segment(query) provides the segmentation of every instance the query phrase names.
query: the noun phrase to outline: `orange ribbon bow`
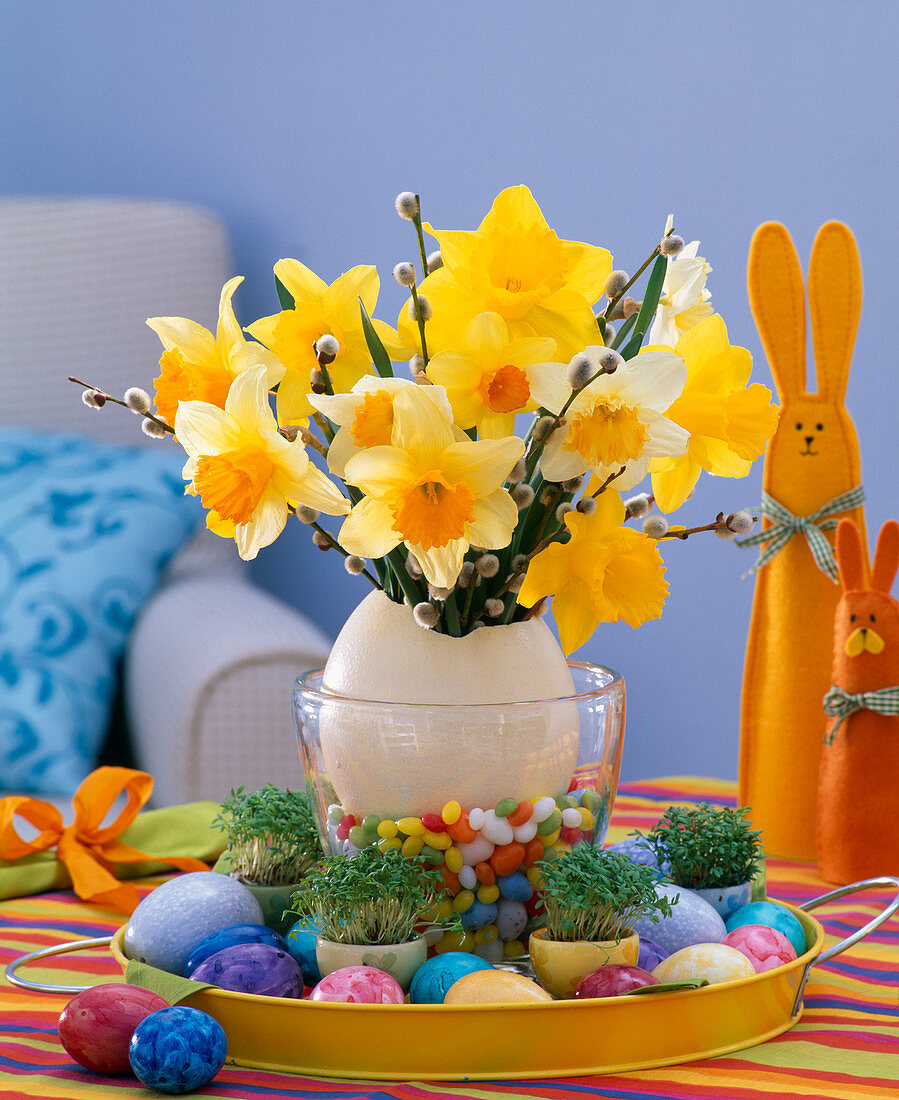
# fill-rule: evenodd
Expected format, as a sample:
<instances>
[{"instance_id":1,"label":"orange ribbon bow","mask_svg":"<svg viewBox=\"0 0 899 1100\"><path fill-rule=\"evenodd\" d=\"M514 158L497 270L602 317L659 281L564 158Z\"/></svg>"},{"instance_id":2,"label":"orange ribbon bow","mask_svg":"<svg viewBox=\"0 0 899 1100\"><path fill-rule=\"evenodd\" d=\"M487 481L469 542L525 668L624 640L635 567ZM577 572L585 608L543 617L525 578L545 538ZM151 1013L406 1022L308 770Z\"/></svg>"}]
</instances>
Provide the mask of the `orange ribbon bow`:
<instances>
[{"instance_id":1,"label":"orange ribbon bow","mask_svg":"<svg viewBox=\"0 0 899 1100\"><path fill-rule=\"evenodd\" d=\"M135 886L118 881L111 872L111 864L145 861L165 863L184 871L207 871L209 866L194 858L151 856L116 839L133 821L152 793L153 779L148 773L121 767L99 767L83 781L73 797L74 824L66 826L59 810L50 803L26 796L12 796L0 799L0 859L14 861L31 854L56 848L58 856L70 873L74 890L84 900L110 905L129 914L137 907L140 897ZM16 830L14 819L17 815L41 831L32 841L25 841ZM127 804L110 825L100 827L119 795L127 792Z\"/></svg>"}]
</instances>

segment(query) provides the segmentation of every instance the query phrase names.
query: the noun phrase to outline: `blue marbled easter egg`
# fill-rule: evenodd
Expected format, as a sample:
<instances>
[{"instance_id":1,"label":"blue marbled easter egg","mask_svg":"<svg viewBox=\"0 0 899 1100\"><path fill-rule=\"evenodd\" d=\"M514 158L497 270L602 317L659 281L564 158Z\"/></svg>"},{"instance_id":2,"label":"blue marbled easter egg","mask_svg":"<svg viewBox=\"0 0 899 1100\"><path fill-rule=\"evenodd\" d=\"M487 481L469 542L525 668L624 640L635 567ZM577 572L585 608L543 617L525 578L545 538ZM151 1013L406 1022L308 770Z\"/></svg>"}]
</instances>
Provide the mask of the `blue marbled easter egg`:
<instances>
[{"instance_id":1,"label":"blue marbled easter egg","mask_svg":"<svg viewBox=\"0 0 899 1100\"><path fill-rule=\"evenodd\" d=\"M672 916L662 918L655 924L647 918L636 921L633 931L657 944L669 955L685 947L700 943L718 943L724 938L726 931L724 921L710 904L688 889L665 882L658 882L655 886L657 896L669 898L672 902Z\"/></svg>"},{"instance_id":2,"label":"blue marbled easter egg","mask_svg":"<svg viewBox=\"0 0 899 1100\"><path fill-rule=\"evenodd\" d=\"M805 932L798 918L785 907L775 902L765 901L750 903L739 909L728 918L726 925L727 932L748 924L756 924L771 927L782 933L790 942L799 957L808 949Z\"/></svg>"},{"instance_id":3,"label":"blue marbled easter egg","mask_svg":"<svg viewBox=\"0 0 899 1100\"><path fill-rule=\"evenodd\" d=\"M190 978L198 966L213 954L232 946L244 943L264 943L284 951L288 949L285 940L274 930L264 925L243 923L224 928L209 935L193 950L185 965L183 976Z\"/></svg>"},{"instance_id":4,"label":"blue marbled easter egg","mask_svg":"<svg viewBox=\"0 0 899 1100\"><path fill-rule=\"evenodd\" d=\"M220 1024L206 1013L186 1006L171 1006L154 1012L139 1023L130 1040L129 1059L136 1077L145 1085L157 1091L172 1094L183 1094L204 1086L213 1080L224 1064L227 1051L226 1035Z\"/></svg>"}]
</instances>

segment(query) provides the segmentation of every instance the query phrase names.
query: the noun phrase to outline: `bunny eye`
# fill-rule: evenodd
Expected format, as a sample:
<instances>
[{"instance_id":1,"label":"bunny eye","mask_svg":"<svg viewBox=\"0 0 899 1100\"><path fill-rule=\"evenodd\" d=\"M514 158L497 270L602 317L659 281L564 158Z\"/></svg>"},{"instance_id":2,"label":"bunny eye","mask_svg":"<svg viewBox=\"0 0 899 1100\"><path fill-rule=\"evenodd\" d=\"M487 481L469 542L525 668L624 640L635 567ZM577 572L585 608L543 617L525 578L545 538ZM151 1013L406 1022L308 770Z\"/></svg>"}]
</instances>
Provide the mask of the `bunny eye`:
<instances>
[{"instance_id":1,"label":"bunny eye","mask_svg":"<svg viewBox=\"0 0 899 1100\"><path fill-rule=\"evenodd\" d=\"M869 619L872 623L876 622L876 619L874 614L873 613L869 615Z\"/></svg>"},{"instance_id":2,"label":"bunny eye","mask_svg":"<svg viewBox=\"0 0 899 1100\"><path fill-rule=\"evenodd\" d=\"M796 426L796 430L802 430L802 423L797 421Z\"/></svg>"},{"instance_id":3,"label":"bunny eye","mask_svg":"<svg viewBox=\"0 0 899 1100\"><path fill-rule=\"evenodd\" d=\"M850 622L855 623L856 619L857 618L855 614L851 614L850 617Z\"/></svg>"},{"instance_id":4,"label":"bunny eye","mask_svg":"<svg viewBox=\"0 0 899 1100\"><path fill-rule=\"evenodd\" d=\"M824 426L821 422L816 425L816 430L820 432L821 431L823 431Z\"/></svg>"}]
</instances>

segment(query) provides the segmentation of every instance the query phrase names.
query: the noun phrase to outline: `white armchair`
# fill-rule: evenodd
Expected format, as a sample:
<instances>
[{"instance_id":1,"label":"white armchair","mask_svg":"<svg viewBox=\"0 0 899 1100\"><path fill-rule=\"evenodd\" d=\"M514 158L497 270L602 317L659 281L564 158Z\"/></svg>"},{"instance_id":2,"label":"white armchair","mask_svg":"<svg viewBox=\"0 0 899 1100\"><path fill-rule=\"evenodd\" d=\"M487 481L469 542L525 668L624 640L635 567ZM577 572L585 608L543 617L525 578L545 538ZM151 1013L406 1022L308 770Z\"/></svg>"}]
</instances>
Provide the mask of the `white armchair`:
<instances>
[{"instance_id":1,"label":"white armchair","mask_svg":"<svg viewBox=\"0 0 899 1100\"><path fill-rule=\"evenodd\" d=\"M106 409L101 415L84 408L70 374L119 394L130 385L146 385L154 375L160 351L157 337L144 324L147 315L182 315L214 329L219 290L231 273L227 237L217 218L202 210L166 202L108 199L7 199L0 199L0 424L87 435L133 446L160 446L140 433L135 419L122 409ZM124 698L135 763L155 776L154 805L165 805L201 798L222 799L232 786L299 783L299 763L290 710L290 685L297 674L326 660L329 640L303 616L251 584L233 545L203 530L171 561L158 589L143 608L131 633L125 663Z\"/></svg>"}]
</instances>

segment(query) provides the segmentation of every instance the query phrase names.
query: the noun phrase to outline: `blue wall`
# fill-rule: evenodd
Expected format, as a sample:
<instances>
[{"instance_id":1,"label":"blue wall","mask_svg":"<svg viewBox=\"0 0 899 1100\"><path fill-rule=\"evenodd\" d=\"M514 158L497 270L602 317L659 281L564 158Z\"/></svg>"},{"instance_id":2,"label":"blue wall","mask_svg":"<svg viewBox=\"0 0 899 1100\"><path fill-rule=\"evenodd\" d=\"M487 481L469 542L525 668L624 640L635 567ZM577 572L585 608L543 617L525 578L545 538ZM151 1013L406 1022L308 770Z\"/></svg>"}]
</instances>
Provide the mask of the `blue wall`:
<instances>
[{"instance_id":1,"label":"blue wall","mask_svg":"<svg viewBox=\"0 0 899 1100\"><path fill-rule=\"evenodd\" d=\"M144 194L208 206L226 221L234 241L235 271L248 277L235 302L243 324L276 310L270 268L281 256L296 256L329 280L357 263L377 263L384 283L379 316L394 321L402 296L388 274L396 261L415 255L409 227L393 214L393 197L404 188L421 192L426 215L439 227L474 227L500 188L522 181L530 186L558 235L608 246L618 266L633 269L658 237L670 210L687 239L698 237L714 269L708 286L735 342L752 348L761 381L770 381L745 298L745 257L754 226L773 217L789 225L804 263L817 225L833 217L847 222L857 234L866 278L865 307L847 399L861 437L871 530L899 511L895 486L897 380L892 331L896 314L896 79L892 56L899 8L892 0L847 6L827 0L756 0L751 4L510 0L417 3L145 0L143 4L103 0L6 0L0 6L0 194ZM728 543L698 539L665 547L672 592L662 620L639 629L602 627L580 655L621 668L629 681L629 725L623 774L736 774L740 679L753 582L739 580L751 559ZM334 557L313 550L298 525L257 561L256 579L311 614L333 634L363 591ZM758 472L742 483L705 481L681 514L691 524L758 501Z\"/></svg>"}]
</instances>

